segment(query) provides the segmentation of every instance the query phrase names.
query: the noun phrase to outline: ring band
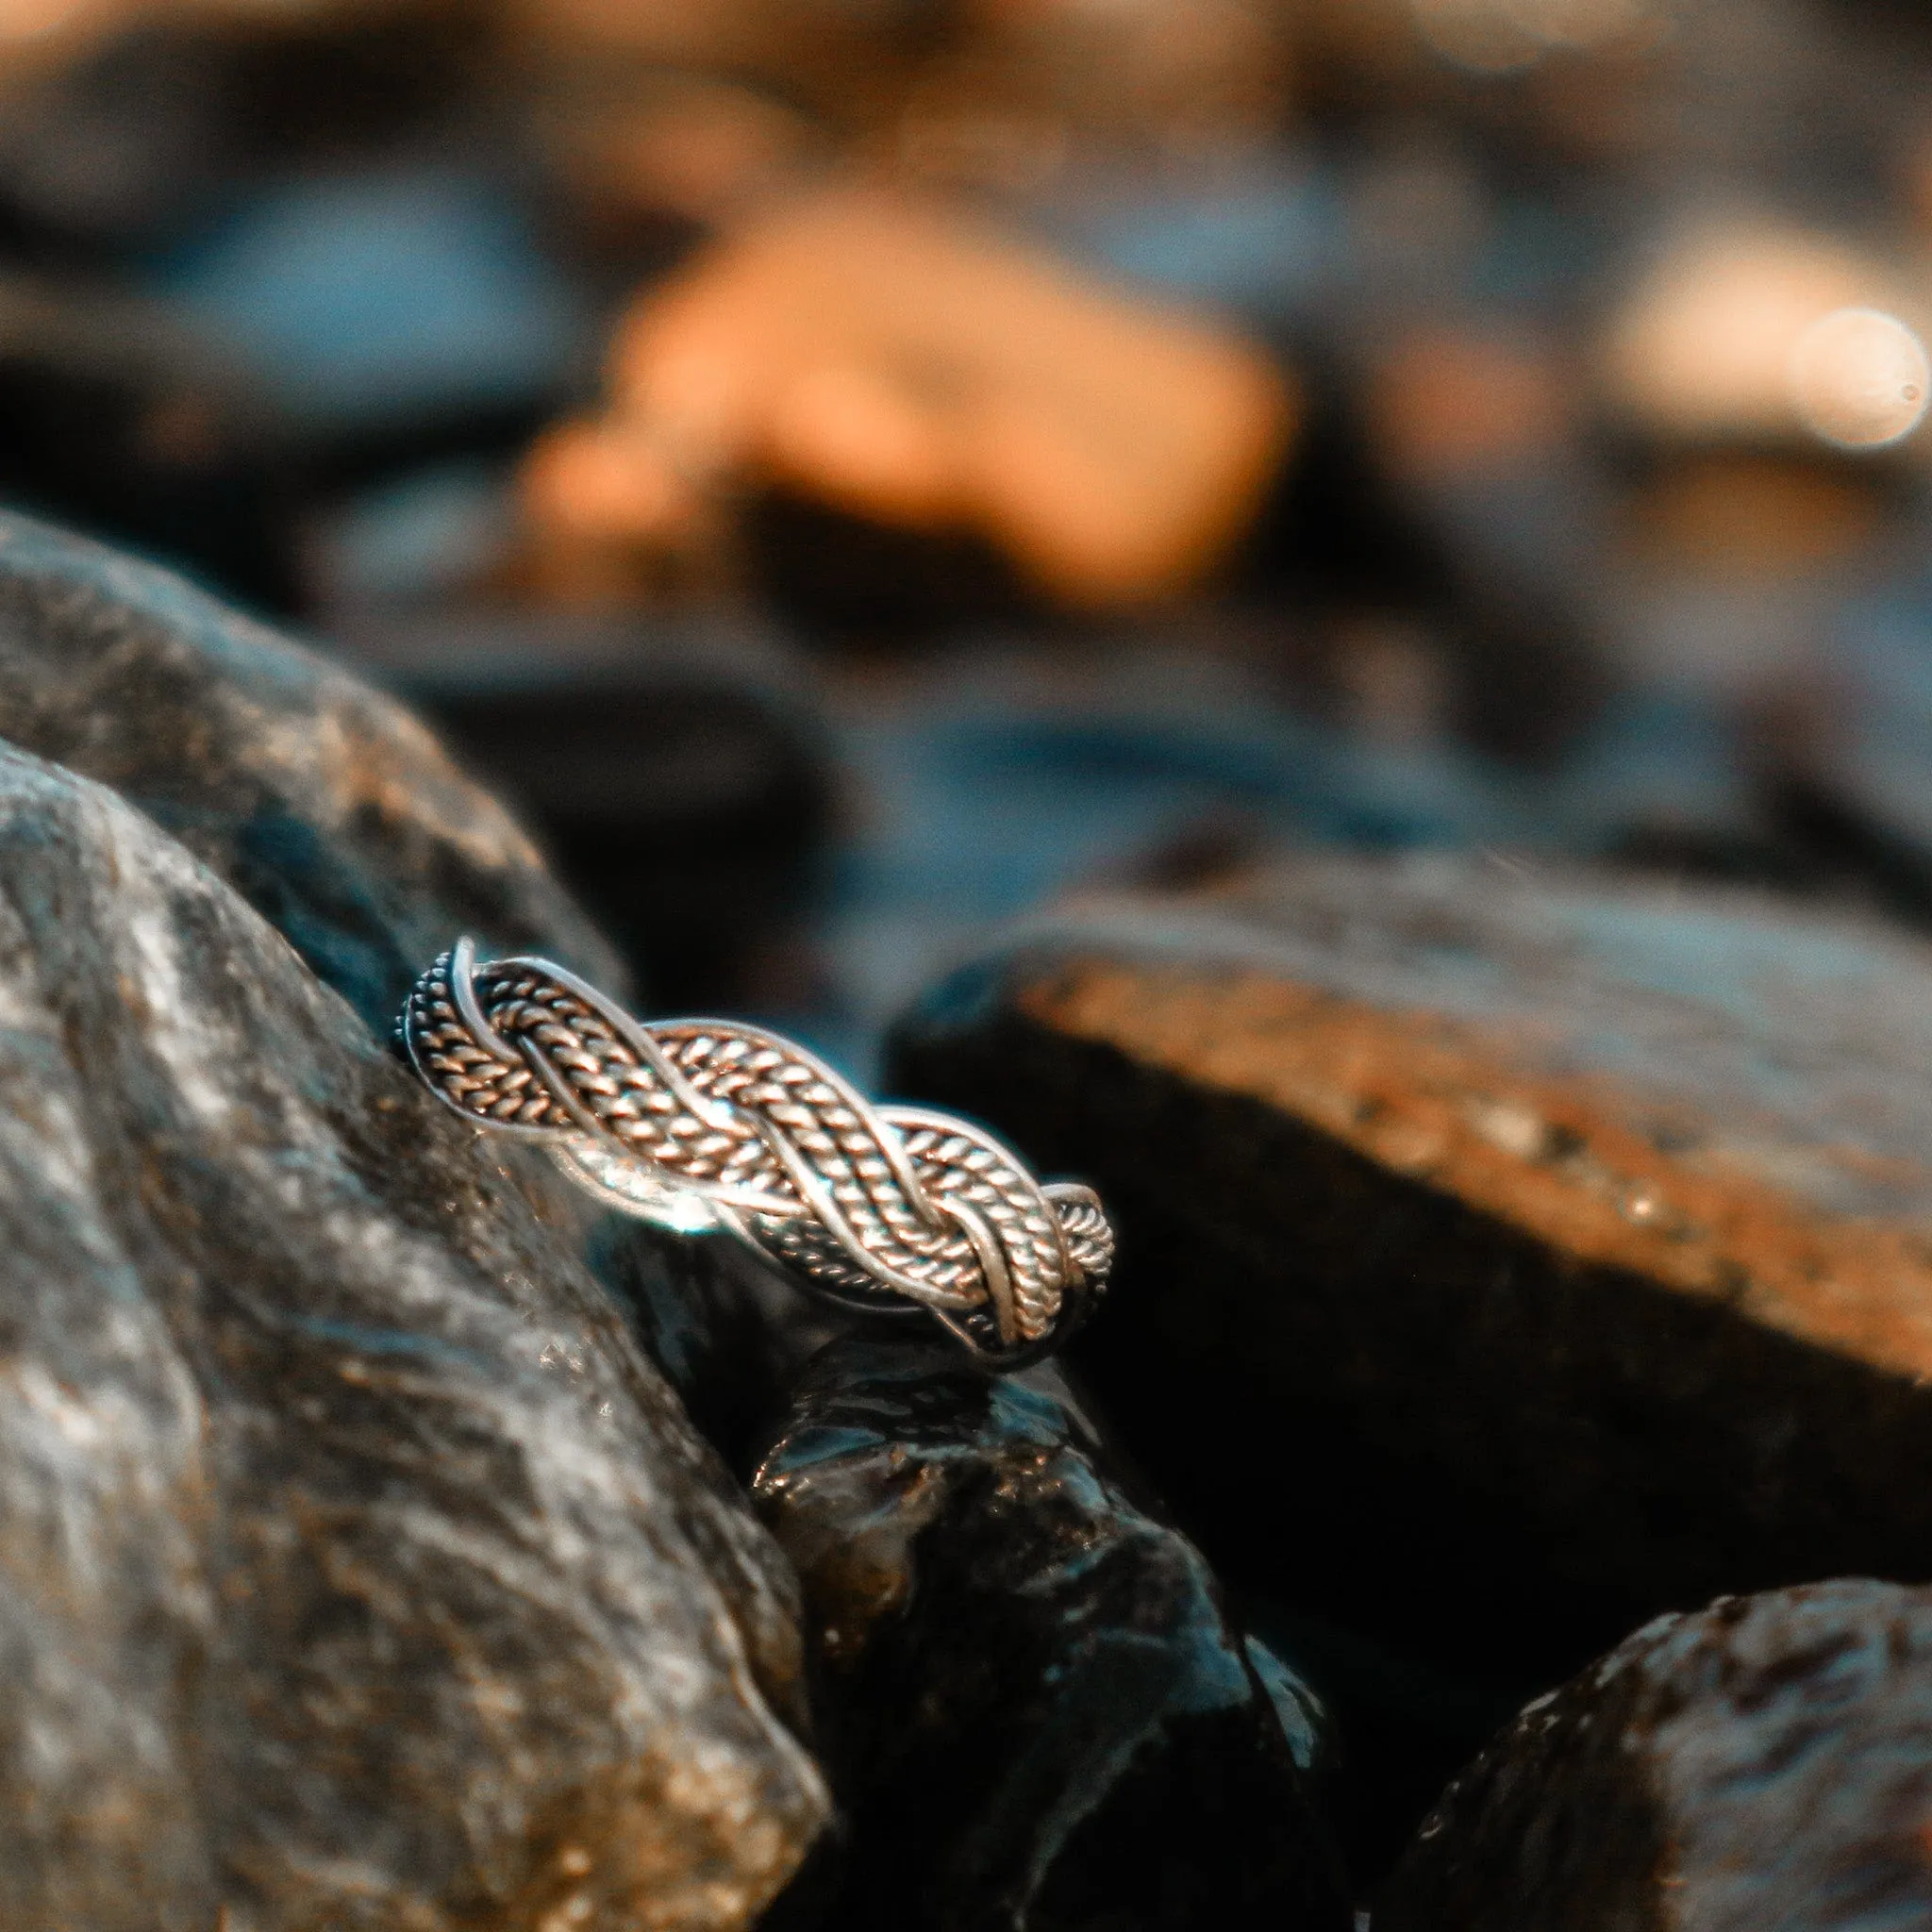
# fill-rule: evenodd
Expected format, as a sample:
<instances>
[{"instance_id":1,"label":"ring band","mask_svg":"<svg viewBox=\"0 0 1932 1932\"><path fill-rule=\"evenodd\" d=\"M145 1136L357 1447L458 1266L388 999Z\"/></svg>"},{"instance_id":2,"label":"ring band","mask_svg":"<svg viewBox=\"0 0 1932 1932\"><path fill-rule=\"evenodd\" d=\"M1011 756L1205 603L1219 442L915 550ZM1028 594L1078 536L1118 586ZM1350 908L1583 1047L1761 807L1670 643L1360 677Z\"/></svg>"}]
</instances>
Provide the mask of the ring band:
<instances>
[{"instance_id":1,"label":"ring band","mask_svg":"<svg viewBox=\"0 0 1932 1932\"><path fill-rule=\"evenodd\" d=\"M783 1037L736 1022L691 1018L641 1024L575 974L541 958L519 957L481 963L464 938L416 981L396 1027L414 1069L443 1103L474 1124L542 1141L565 1176L609 1207L685 1234L724 1230L817 1296L868 1313L929 1312L978 1357L1004 1369L1040 1358L1065 1341L1103 1291L1113 1260L1113 1232L1096 1193L1076 1182L1041 1184L1016 1156L980 1127L938 1111L871 1104L820 1059Z\"/></svg>"}]
</instances>

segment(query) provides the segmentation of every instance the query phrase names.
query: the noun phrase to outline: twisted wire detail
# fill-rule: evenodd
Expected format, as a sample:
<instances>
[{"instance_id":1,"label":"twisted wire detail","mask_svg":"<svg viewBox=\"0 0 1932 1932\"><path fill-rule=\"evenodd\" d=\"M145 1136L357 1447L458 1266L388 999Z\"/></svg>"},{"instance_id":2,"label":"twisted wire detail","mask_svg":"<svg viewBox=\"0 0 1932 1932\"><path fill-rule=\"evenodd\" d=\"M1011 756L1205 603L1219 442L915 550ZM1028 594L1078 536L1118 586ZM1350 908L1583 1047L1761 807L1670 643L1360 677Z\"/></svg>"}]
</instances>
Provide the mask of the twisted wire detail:
<instances>
[{"instance_id":1,"label":"twisted wire detail","mask_svg":"<svg viewBox=\"0 0 1932 1932\"><path fill-rule=\"evenodd\" d=\"M570 1178L620 1207L681 1228L720 1225L831 1296L870 1307L924 1306L977 1350L997 1356L1044 1342L1060 1324L1071 1299L1098 1293L1111 1267L1114 1237L1097 1196L1077 1183L1040 1184L1015 1156L977 1126L938 1112L873 1105L816 1058L784 1038L735 1022L683 1020L641 1024L560 966L530 957L478 963L466 939L420 977L398 1022L398 1034L419 1074L449 1107L478 1124L544 1140Z\"/></svg>"}]
</instances>

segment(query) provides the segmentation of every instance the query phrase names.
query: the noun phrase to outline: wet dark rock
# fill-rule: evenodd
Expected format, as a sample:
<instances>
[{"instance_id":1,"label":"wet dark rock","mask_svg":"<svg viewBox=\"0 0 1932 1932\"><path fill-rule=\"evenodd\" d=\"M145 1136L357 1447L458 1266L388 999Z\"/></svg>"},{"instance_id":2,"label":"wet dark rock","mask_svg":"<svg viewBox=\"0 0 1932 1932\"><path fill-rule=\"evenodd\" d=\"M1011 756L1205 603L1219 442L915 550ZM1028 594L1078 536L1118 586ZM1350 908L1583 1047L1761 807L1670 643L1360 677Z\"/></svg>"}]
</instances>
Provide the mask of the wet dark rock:
<instances>
[{"instance_id":1,"label":"wet dark rock","mask_svg":"<svg viewBox=\"0 0 1932 1932\"><path fill-rule=\"evenodd\" d=\"M1449 1790L1413 1844L1374 1915L1376 1932L1865 1932L1932 1922L1932 1593L1855 1579L1731 1600L1657 1621L1560 1690L1534 1703Z\"/></svg>"},{"instance_id":2,"label":"wet dark rock","mask_svg":"<svg viewBox=\"0 0 1932 1932\"><path fill-rule=\"evenodd\" d=\"M748 572L761 599L799 631L823 642L856 641L874 649L928 642L934 638L1040 625L1048 614L1001 550L982 537L947 531L908 530L820 504L781 487L758 491L746 506L744 534Z\"/></svg>"},{"instance_id":3,"label":"wet dark rock","mask_svg":"<svg viewBox=\"0 0 1932 1932\"><path fill-rule=\"evenodd\" d=\"M355 659L425 712L468 766L515 803L541 838L558 873L625 953L660 1010L773 1009L802 1003L796 928L824 850L832 808L822 726L808 699L807 681L774 638L725 625L529 616L364 621L342 639Z\"/></svg>"},{"instance_id":4,"label":"wet dark rock","mask_svg":"<svg viewBox=\"0 0 1932 1932\"><path fill-rule=\"evenodd\" d=\"M241 900L149 820L103 789L11 751L0 756L0 1370L1 1641L10 1690L0 1724L0 1922L104 1931L471 1931L557 1924L741 1926L778 1890L827 1820L825 1792L805 1748L796 1588L783 1561L574 1252L580 1222L541 1163L475 1135L435 1106L358 1017ZM317 667L290 655L284 709L263 676L264 746L328 726ZM242 699L207 688L213 742Z\"/></svg>"},{"instance_id":5,"label":"wet dark rock","mask_svg":"<svg viewBox=\"0 0 1932 1932\"><path fill-rule=\"evenodd\" d=\"M1528 1691L1559 1679L1657 1611L1837 1574L1932 1577L1932 1492L1899 1476L1932 1457L1932 955L1886 928L1734 892L1696 895L1470 859L1298 861L1212 897L1139 901L1042 923L933 995L901 1030L888 1087L984 1116L1047 1169L1093 1180L1120 1223L1123 1261L1106 1312L1076 1343L1076 1358L1182 1523L1229 1578L1431 1664Z\"/></svg>"},{"instance_id":6,"label":"wet dark rock","mask_svg":"<svg viewBox=\"0 0 1932 1932\"><path fill-rule=\"evenodd\" d=\"M1769 722L1774 732L1765 784L1769 812L1785 845L1854 888L1883 911L1923 930L1932 926L1932 762L1926 756L1928 724L1932 724L1932 688L1924 653L1922 611L1912 608L1910 622L1846 621L1834 640L1834 688L1827 693L1802 690Z\"/></svg>"},{"instance_id":7,"label":"wet dark rock","mask_svg":"<svg viewBox=\"0 0 1932 1932\"><path fill-rule=\"evenodd\" d=\"M186 569L257 608L286 612L303 597L298 525L302 491L283 425L247 370L188 329L166 307L93 286L15 273L0 275L0 502L53 516Z\"/></svg>"},{"instance_id":8,"label":"wet dark rock","mask_svg":"<svg viewBox=\"0 0 1932 1932\"><path fill-rule=\"evenodd\" d=\"M1345 1928L1350 1922L1332 1848L1311 1801L1324 1723L1309 1692L1264 1649L1241 1638L1199 1552L1143 1506L1058 1370L990 1378L941 1346L860 1336L835 1341L813 1359L754 1479L755 1502L803 1577L853 1829L847 1882L830 1918L844 1932L917 1925L924 1932L1100 1932L1100 1928Z\"/></svg>"},{"instance_id":9,"label":"wet dark rock","mask_svg":"<svg viewBox=\"0 0 1932 1932\"><path fill-rule=\"evenodd\" d=\"M119 31L87 35L58 58L12 72L0 127L0 221L28 249L58 261L115 262L164 244L182 229L219 214L226 198L254 179L384 152L427 133L448 132L488 51L483 9L429 0L427 5L320 7L293 14L132 14Z\"/></svg>"},{"instance_id":10,"label":"wet dark rock","mask_svg":"<svg viewBox=\"0 0 1932 1932\"><path fill-rule=\"evenodd\" d=\"M25 518L0 514L0 737L112 787L193 852L282 932L319 977L348 998L372 1029L384 1033L416 974L463 930L491 951L541 950L621 992L625 974L614 954L545 870L532 843L496 801L463 775L418 721L390 698L162 572Z\"/></svg>"},{"instance_id":11,"label":"wet dark rock","mask_svg":"<svg viewBox=\"0 0 1932 1932\"><path fill-rule=\"evenodd\" d=\"M1508 1667L1460 1665L1298 1604L1244 1592L1240 1607L1243 1623L1314 1688L1342 1745L1324 1783L1322 1799L1359 1896L1373 1896L1448 1781L1541 1684ZM1305 1600L1323 1594L1319 1579L1297 1593Z\"/></svg>"},{"instance_id":12,"label":"wet dark rock","mask_svg":"<svg viewBox=\"0 0 1932 1932\"><path fill-rule=\"evenodd\" d=\"M598 1215L587 1231L585 1254L593 1271L615 1298L653 1360L671 1383L700 1432L734 1469L749 1468L786 1396L815 1352L852 1325L849 1318L805 1295L726 1234L667 1238L647 1225L614 1215Z\"/></svg>"}]
</instances>

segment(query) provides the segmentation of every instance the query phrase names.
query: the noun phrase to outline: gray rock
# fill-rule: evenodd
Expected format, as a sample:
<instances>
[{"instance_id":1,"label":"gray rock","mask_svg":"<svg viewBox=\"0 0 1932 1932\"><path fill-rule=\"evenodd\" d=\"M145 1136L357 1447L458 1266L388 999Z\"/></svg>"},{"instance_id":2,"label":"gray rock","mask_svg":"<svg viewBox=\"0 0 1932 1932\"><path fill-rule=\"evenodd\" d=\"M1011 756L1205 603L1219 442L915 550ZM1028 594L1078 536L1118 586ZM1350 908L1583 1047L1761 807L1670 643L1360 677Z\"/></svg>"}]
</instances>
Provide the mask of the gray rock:
<instances>
[{"instance_id":1,"label":"gray rock","mask_svg":"<svg viewBox=\"0 0 1932 1932\"><path fill-rule=\"evenodd\" d=\"M1422 1829L1374 1914L1375 1932L1883 1932L1932 1923L1932 1592L1854 1579L1719 1602L1699 1614L1663 1617L1557 1692L1532 1705L1453 1787Z\"/></svg>"},{"instance_id":2,"label":"gray rock","mask_svg":"<svg viewBox=\"0 0 1932 1932\"><path fill-rule=\"evenodd\" d=\"M778 1891L827 1821L824 1786L802 1744L798 1613L791 1574L575 1256L582 1222L535 1164L445 1116L275 935L178 844L108 791L8 752L0 760L0 1924L92 1932L473 1932L742 1926ZM0 541L5 705L98 770L118 769L142 803L234 857L222 797L301 828L335 812L330 878L361 892L363 993L417 953L414 927L472 890L508 920L571 922L513 833L393 714L146 573L14 524ZM160 714L207 757L167 764ZM128 677L154 694L152 729L122 708ZM72 670L46 661L73 637Z\"/></svg>"},{"instance_id":3,"label":"gray rock","mask_svg":"<svg viewBox=\"0 0 1932 1932\"><path fill-rule=\"evenodd\" d=\"M202 858L286 936L317 975L346 996L375 1030L385 1030L416 974L461 931L473 932L491 954L540 948L621 994L625 976L616 956L550 875L530 841L489 794L462 775L422 724L391 698L159 570L28 519L0 511L0 737L114 788Z\"/></svg>"}]
</instances>

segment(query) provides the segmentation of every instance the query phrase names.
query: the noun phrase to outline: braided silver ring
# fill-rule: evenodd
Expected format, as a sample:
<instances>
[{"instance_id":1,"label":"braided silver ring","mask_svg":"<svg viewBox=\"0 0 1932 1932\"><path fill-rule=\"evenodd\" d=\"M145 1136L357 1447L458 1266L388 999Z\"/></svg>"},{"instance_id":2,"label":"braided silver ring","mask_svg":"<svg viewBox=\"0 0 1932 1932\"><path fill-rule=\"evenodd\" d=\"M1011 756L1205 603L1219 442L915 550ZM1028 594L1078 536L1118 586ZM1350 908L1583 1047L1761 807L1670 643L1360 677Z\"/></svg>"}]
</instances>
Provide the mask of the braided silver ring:
<instances>
[{"instance_id":1,"label":"braided silver ring","mask_svg":"<svg viewBox=\"0 0 1932 1932\"><path fill-rule=\"evenodd\" d=\"M565 1176L610 1207L685 1234L725 1231L818 1296L869 1313L930 1313L977 1356L1003 1369L1039 1358L1063 1342L1104 1289L1113 1257L1113 1231L1094 1191L1073 1182L1041 1185L1014 1154L980 1127L940 1112L869 1103L834 1071L791 1041L741 1023L695 1018L641 1024L575 974L541 958L520 957L481 963L465 938L418 979L397 1022L397 1035L418 1074L446 1105L474 1124L542 1141Z\"/></svg>"}]
</instances>

